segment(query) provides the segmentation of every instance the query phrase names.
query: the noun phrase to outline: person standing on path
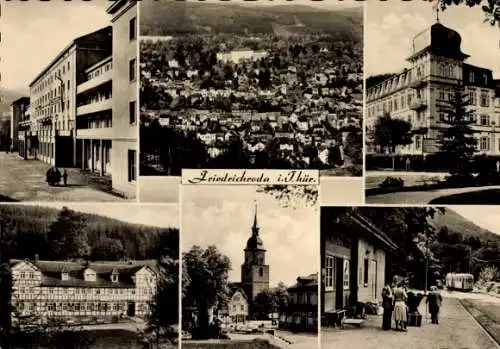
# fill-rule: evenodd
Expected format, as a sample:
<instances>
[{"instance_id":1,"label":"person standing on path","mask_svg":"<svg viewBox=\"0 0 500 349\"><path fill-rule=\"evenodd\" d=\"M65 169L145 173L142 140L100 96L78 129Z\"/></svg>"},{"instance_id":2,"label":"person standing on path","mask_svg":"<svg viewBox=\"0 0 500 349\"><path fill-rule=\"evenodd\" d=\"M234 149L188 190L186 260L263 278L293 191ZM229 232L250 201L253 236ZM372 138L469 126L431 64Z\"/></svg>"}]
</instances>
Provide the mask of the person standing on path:
<instances>
[{"instance_id":1,"label":"person standing on path","mask_svg":"<svg viewBox=\"0 0 500 349\"><path fill-rule=\"evenodd\" d=\"M396 330L406 331L406 327L405 325L407 321L407 308L406 303L407 299L407 295L404 289L402 288L401 283L398 283L396 287L393 291L394 299L394 318Z\"/></svg>"},{"instance_id":2,"label":"person standing on path","mask_svg":"<svg viewBox=\"0 0 500 349\"><path fill-rule=\"evenodd\" d=\"M383 330L387 330L391 329L391 325L393 308L393 300L394 300L391 287L387 285L383 288L382 293L383 302L382 300L383 313L383 321L382 326Z\"/></svg>"},{"instance_id":3,"label":"person standing on path","mask_svg":"<svg viewBox=\"0 0 500 349\"><path fill-rule=\"evenodd\" d=\"M63 183L65 187L67 186L68 174L67 170L65 168L63 171L63 176L62 174L63 179Z\"/></svg>"},{"instance_id":4,"label":"person standing on path","mask_svg":"<svg viewBox=\"0 0 500 349\"><path fill-rule=\"evenodd\" d=\"M410 170L411 166L411 161L409 157L407 157L406 160L406 171L408 172Z\"/></svg>"},{"instance_id":5,"label":"person standing on path","mask_svg":"<svg viewBox=\"0 0 500 349\"><path fill-rule=\"evenodd\" d=\"M441 295L438 291L438 290L436 286L432 286L426 300L426 303L428 303L429 311L431 315L431 322L434 324L439 324L438 316L441 305L443 300Z\"/></svg>"}]
</instances>

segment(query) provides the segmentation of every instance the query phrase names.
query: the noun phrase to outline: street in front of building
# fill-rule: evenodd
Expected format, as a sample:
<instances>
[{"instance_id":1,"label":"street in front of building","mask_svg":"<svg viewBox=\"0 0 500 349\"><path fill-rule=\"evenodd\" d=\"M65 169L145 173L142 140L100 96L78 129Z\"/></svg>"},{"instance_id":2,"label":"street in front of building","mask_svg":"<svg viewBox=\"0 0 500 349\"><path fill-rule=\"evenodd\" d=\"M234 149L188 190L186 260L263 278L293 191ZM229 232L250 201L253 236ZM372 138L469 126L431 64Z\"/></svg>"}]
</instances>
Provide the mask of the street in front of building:
<instances>
[{"instance_id":1,"label":"street in front of building","mask_svg":"<svg viewBox=\"0 0 500 349\"><path fill-rule=\"evenodd\" d=\"M68 186L50 186L46 181L46 171L49 169L50 165L34 160L23 160L16 154L0 152L0 201L12 202L17 201L62 201L66 202L75 201L109 202L112 201L124 201L124 199L112 193L111 188L111 180L91 173L72 168L67 169L68 173Z\"/></svg>"},{"instance_id":2,"label":"street in front of building","mask_svg":"<svg viewBox=\"0 0 500 349\"><path fill-rule=\"evenodd\" d=\"M427 314L427 318L423 318L421 327L409 327L407 332L389 331L382 331L382 316L374 315L369 315L361 327L357 328L346 326L342 329L323 329L321 335L322 348L326 349L335 348L342 348L346 349L355 348L376 349L389 348L424 349L432 348L447 349L495 349L500 348L498 344L500 337L496 337L496 342L492 337L482 326L462 305L462 301L467 300L481 306L483 311L485 303L492 314L500 314L500 299L486 295L477 295L469 293L445 292L438 325L433 324L423 302L419 310L421 314ZM500 323L497 315L496 320L496 327L500 327Z\"/></svg>"}]
</instances>

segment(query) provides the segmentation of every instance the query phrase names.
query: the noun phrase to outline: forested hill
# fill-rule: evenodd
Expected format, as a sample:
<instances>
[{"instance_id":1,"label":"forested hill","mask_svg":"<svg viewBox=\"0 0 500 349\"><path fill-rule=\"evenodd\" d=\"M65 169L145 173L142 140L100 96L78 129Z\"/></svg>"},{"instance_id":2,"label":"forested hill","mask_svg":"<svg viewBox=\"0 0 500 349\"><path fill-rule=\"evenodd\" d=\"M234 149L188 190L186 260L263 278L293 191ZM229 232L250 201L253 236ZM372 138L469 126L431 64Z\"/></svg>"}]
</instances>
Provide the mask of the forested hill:
<instances>
[{"instance_id":1,"label":"forested hill","mask_svg":"<svg viewBox=\"0 0 500 349\"><path fill-rule=\"evenodd\" d=\"M445 226L449 233L461 234L465 239L471 238L470 237L479 239L485 241L495 242L500 245L500 235L478 226L451 209L447 208L444 214L436 215L432 221L432 223L438 230Z\"/></svg>"},{"instance_id":2,"label":"forested hill","mask_svg":"<svg viewBox=\"0 0 500 349\"><path fill-rule=\"evenodd\" d=\"M178 259L178 246L179 232L177 227L163 228L133 224L97 215L78 212L64 208L61 210L37 206L19 205L1 205L0 210L0 229L3 229L4 253L4 258L34 258L35 254L41 259L56 259L65 260L70 259L109 260L146 259L157 258L165 253Z\"/></svg>"},{"instance_id":3,"label":"forested hill","mask_svg":"<svg viewBox=\"0 0 500 349\"><path fill-rule=\"evenodd\" d=\"M141 5L141 35L161 36L185 33L269 34L286 31L293 32L318 33L319 32L332 34L336 37L348 40L361 40L363 33L363 7L332 11L309 6L289 4L278 6L246 6L227 3L216 3L177 1L152 1Z\"/></svg>"}]
</instances>

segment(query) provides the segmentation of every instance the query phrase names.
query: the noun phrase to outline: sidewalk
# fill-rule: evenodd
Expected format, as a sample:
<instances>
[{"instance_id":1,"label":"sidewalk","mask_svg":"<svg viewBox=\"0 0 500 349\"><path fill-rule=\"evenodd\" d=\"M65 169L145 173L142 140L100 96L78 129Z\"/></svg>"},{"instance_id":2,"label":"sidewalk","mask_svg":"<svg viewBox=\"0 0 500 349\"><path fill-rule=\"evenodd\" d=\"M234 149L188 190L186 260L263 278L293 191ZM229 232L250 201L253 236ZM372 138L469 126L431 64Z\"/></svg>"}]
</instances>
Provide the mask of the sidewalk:
<instances>
[{"instance_id":1,"label":"sidewalk","mask_svg":"<svg viewBox=\"0 0 500 349\"><path fill-rule=\"evenodd\" d=\"M360 328L350 328L338 329L330 328L322 329L321 336L322 348L329 349L329 348L356 349L360 348L367 349L395 348L414 349L495 349L500 348L464 308L456 298L445 298L441 309L439 325L430 324L430 320L422 319L422 327L409 327L408 332L390 331L381 330L382 316L369 316ZM423 303L420 308L421 314L425 317L425 308Z\"/></svg>"},{"instance_id":2,"label":"sidewalk","mask_svg":"<svg viewBox=\"0 0 500 349\"><path fill-rule=\"evenodd\" d=\"M68 187L60 186L50 187L46 181L46 172L51 166L40 161L34 160L23 160L16 154L0 152L0 201L8 202L23 201L73 201L80 202L84 201L95 202L121 201L125 200L111 193L111 179L108 177L103 177L96 174L81 171L80 169L68 168Z\"/></svg>"}]
</instances>

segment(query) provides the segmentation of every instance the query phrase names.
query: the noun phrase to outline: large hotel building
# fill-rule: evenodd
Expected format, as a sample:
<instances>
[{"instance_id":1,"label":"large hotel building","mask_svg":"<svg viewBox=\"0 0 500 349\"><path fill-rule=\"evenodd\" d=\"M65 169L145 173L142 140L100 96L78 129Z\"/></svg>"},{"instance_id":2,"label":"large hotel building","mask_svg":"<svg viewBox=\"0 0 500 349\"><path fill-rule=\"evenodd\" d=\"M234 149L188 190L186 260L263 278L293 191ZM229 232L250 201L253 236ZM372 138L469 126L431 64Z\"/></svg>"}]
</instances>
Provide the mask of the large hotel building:
<instances>
[{"instance_id":1,"label":"large hotel building","mask_svg":"<svg viewBox=\"0 0 500 349\"><path fill-rule=\"evenodd\" d=\"M57 167L75 167L111 177L113 190L117 193L130 198L136 196L137 150L137 92L138 88L137 41L137 6L134 0L120 0L115 2L106 10L112 17L111 21L112 25L75 39L49 63L47 67L38 74L30 84L30 105L24 116L19 118L17 147L22 158L34 158Z\"/></svg>"},{"instance_id":2,"label":"large hotel building","mask_svg":"<svg viewBox=\"0 0 500 349\"><path fill-rule=\"evenodd\" d=\"M58 317L72 318L77 317L132 316L143 317L150 313L150 304L156 291L157 279L157 273L153 262L143 261L117 262L77 262L43 261L36 258L32 260L11 260L10 265L12 276L12 287L11 302L17 312L13 312L14 319L18 316L40 315L40 320Z\"/></svg>"},{"instance_id":3,"label":"large hotel building","mask_svg":"<svg viewBox=\"0 0 500 349\"><path fill-rule=\"evenodd\" d=\"M366 126L366 153L376 153L382 151L373 143L373 133L376 120L387 112L392 117L406 120L411 123L414 132L412 144L398 147L398 154L425 155L439 152L440 133L446 125L443 121L447 115L445 111L454 97L455 90L458 85L463 87L468 96L470 107L474 114L474 123L472 127L476 132L478 154L500 154L500 139L499 100L495 95L496 84L491 70L471 65L465 62L469 56L461 51L461 37L458 32L444 26L438 22L413 38L413 51L407 60L411 67L366 90L365 114Z\"/></svg>"}]
</instances>

